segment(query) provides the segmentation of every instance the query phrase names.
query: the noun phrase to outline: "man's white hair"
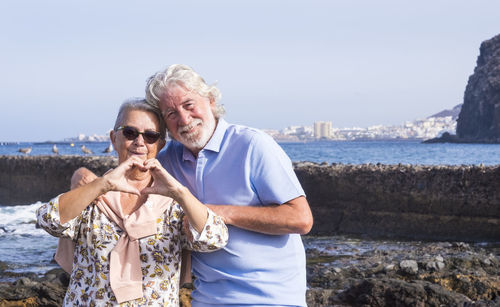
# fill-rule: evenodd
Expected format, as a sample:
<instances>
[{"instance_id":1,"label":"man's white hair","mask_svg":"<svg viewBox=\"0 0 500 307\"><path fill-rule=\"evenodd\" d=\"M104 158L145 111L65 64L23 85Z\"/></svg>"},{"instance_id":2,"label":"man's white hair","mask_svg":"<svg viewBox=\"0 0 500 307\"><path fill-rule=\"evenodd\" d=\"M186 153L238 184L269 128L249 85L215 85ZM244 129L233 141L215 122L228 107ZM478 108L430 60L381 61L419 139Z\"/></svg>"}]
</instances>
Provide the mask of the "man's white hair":
<instances>
[{"instance_id":1,"label":"man's white hair","mask_svg":"<svg viewBox=\"0 0 500 307\"><path fill-rule=\"evenodd\" d=\"M201 76L190 67L182 64L173 64L165 70L156 73L148 79L146 89L146 101L158 110L160 98L169 87L173 85L181 85L187 90L196 93L201 96L208 98L215 103L214 115L217 120L225 114L224 106L218 103L221 98L220 90L214 85L208 85Z\"/></svg>"}]
</instances>

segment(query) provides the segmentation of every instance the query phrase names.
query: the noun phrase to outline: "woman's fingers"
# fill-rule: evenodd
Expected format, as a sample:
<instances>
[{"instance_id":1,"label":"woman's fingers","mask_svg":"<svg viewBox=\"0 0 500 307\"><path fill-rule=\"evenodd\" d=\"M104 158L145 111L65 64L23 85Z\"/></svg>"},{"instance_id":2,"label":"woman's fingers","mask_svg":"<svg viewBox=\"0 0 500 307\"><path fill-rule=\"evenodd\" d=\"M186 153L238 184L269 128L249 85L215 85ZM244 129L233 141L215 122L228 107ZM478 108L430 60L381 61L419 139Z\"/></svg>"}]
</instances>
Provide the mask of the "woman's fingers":
<instances>
[{"instance_id":1,"label":"woman's fingers","mask_svg":"<svg viewBox=\"0 0 500 307\"><path fill-rule=\"evenodd\" d=\"M157 159L149 159L144 162L144 166L150 171L153 178L153 183L151 187L144 188L141 192L144 194L158 194L170 197L173 197L173 193L179 187L180 183L171 176L161 165Z\"/></svg>"},{"instance_id":2,"label":"woman's fingers","mask_svg":"<svg viewBox=\"0 0 500 307\"><path fill-rule=\"evenodd\" d=\"M164 169L161 165L158 160L153 158L154 159L149 159L145 161L144 162L144 167L149 170L152 171L164 171Z\"/></svg>"},{"instance_id":3,"label":"woman's fingers","mask_svg":"<svg viewBox=\"0 0 500 307\"><path fill-rule=\"evenodd\" d=\"M141 192L135 187L129 184L126 177L126 173L130 170L134 168L139 168L140 170L147 171L143 164L143 161L137 157L131 157L103 176L107 181L110 186L110 190L123 192L135 194L140 196Z\"/></svg>"}]
</instances>

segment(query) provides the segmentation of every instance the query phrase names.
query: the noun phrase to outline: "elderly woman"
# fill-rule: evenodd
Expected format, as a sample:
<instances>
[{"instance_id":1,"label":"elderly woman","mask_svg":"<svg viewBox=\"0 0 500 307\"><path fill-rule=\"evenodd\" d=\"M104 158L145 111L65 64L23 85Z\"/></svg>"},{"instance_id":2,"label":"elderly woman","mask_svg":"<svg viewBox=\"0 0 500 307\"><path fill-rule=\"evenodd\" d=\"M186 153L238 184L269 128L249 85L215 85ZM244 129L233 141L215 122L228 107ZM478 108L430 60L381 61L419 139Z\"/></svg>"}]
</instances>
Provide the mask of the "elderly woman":
<instances>
[{"instance_id":1,"label":"elderly woman","mask_svg":"<svg viewBox=\"0 0 500 307\"><path fill-rule=\"evenodd\" d=\"M208 252L221 248L227 243L227 229L221 218L202 204L183 186L161 167L155 156L165 144L165 125L159 113L142 100L127 101L121 106L114 128L110 133L111 141L118 154L119 166L101 177L57 197L40 207L37 212L39 225L54 236L70 238L74 243L74 251L68 256L68 250L58 251L59 257L69 257L72 268L69 286L64 301L64 306L111 306L121 304L134 306L143 305L178 305L180 261L182 248Z\"/></svg>"}]
</instances>

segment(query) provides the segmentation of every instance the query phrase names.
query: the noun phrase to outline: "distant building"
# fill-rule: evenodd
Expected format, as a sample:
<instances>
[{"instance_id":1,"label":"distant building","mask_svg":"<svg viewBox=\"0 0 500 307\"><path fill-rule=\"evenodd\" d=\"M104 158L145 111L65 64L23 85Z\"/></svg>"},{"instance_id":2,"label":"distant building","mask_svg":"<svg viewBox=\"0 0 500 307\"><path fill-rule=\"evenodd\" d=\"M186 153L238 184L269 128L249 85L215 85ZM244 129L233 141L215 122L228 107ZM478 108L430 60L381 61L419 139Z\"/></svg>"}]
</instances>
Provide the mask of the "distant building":
<instances>
[{"instance_id":1,"label":"distant building","mask_svg":"<svg viewBox=\"0 0 500 307\"><path fill-rule=\"evenodd\" d=\"M329 122L314 122L314 138L318 139L323 138L331 139L332 135L332 122L328 121Z\"/></svg>"}]
</instances>

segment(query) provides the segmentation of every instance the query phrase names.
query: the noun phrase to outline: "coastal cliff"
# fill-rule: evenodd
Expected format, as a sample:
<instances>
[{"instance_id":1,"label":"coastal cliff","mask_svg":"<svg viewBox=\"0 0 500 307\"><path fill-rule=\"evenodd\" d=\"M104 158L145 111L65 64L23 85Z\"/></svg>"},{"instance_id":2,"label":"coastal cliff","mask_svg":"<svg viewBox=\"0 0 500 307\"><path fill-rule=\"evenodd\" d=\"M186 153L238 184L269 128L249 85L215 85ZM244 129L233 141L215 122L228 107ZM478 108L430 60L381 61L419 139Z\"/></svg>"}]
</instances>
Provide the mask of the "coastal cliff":
<instances>
[{"instance_id":1,"label":"coastal cliff","mask_svg":"<svg viewBox=\"0 0 500 307\"><path fill-rule=\"evenodd\" d=\"M464 95L464 102L458 119L456 132L459 140L463 141L480 142L489 142L500 143L500 34L488 40L483 42L480 47L480 52L474 72L469 78Z\"/></svg>"},{"instance_id":2,"label":"coastal cliff","mask_svg":"<svg viewBox=\"0 0 500 307\"><path fill-rule=\"evenodd\" d=\"M500 237L500 166L423 166L401 165L334 165L303 162L294 164L295 171L307 195L315 220L311 235L357 234L378 237L402 237L414 239L477 241L497 241ZM37 201L46 201L68 189L72 172L83 165L100 175L116 165L117 159L112 157L56 156L0 156L0 204L6 205L31 204Z\"/></svg>"}]
</instances>

